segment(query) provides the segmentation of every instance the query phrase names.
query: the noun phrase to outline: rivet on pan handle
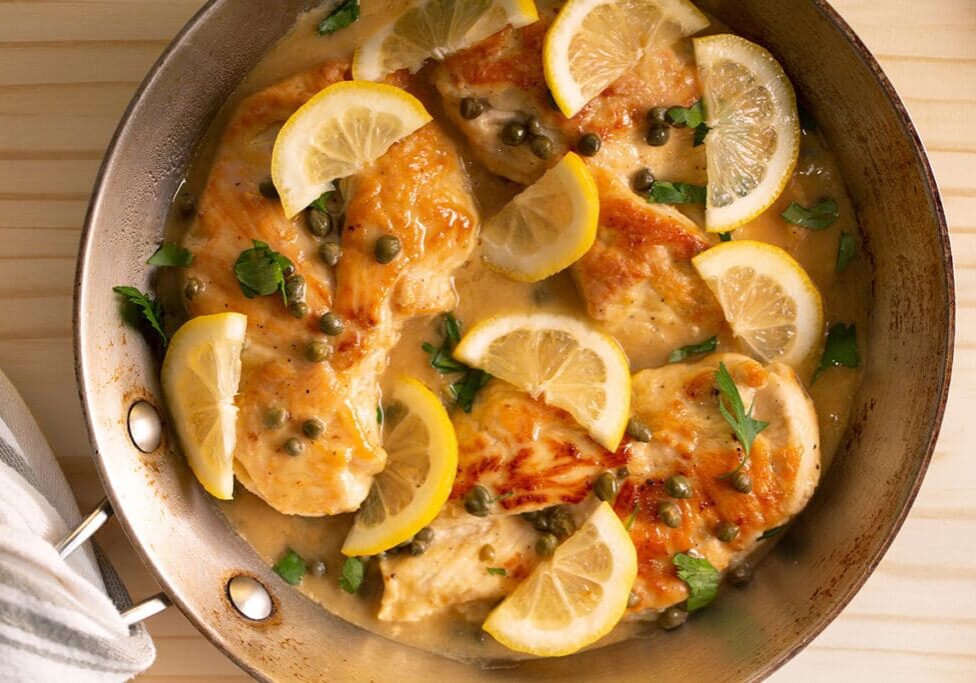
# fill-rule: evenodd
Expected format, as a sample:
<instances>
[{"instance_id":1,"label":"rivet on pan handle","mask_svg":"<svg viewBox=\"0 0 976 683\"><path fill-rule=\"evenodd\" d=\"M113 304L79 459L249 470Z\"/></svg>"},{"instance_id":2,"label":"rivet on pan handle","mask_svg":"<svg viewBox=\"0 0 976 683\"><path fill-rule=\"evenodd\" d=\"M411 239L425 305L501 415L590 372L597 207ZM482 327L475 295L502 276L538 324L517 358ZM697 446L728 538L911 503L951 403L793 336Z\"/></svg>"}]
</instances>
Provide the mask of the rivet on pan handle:
<instances>
[{"instance_id":1,"label":"rivet on pan handle","mask_svg":"<svg viewBox=\"0 0 976 683\"><path fill-rule=\"evenodd\" d=\"M61 558L66 558L92 537L113 515L111 504L107 498L101 501L92 512L83 521L55 546ZM171 605L171 600L161 592L134 605L125 611L121 615L126 625L131 626L144 620L162 611Z\"/></svg>"}]
</instances>

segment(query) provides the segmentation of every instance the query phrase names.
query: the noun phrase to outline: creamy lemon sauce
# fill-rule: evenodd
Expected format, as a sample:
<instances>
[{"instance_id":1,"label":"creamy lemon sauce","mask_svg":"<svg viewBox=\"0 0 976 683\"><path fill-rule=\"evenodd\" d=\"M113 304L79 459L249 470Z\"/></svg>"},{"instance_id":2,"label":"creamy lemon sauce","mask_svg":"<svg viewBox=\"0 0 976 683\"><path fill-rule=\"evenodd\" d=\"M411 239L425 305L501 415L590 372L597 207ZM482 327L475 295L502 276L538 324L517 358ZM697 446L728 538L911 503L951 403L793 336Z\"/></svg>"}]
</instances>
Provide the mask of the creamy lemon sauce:
<instances>
[{"instance_id":1,"label":"creamy lemon sauce","mask_svg":"<svg viewBox=\"0 0 976 683\"><path fill-rule=\"evenodd\" d=\"M434 617L417 624L388 624L375 619L382 587L373 565L358 595L349 595L337 587L343 559L339 551L353 515L313 519L282 515L238 485L233 501L217 504L238 531L270 565L291 547L310 563L321 560L327 565L323 576L307 574L298 589L336 615L373 632L441 654L499 663L519 656L478 635L482 613L469 621L459 616ZM841 274L834 272L840 232L859 236L856 217L833 157L818 132L804 132L797 171L782 196L769 211L734 233L734 239L756 239L783 247L804 267L823 295L827 324L839 321L858 324L858 351L863 361L870 354L864 335L870 288L869 263L860 256ZM329 37L317 37L314 27L324 14L319 9L302 15L293 30L250 73L216 119L177 198L168 231L169 237L179 239L186 225L178 213L184 195L197 197L204 186L223 125L243 97L330 58L350 59L355 46L379 24L407 4L405 0L386 3L366 3L361 20ZM496 314L515 310L559 312L585 316L578 293L567 271L535 285L515 282L484 268L478 250L454 276L458 302L454 314L466 325ZM841 444L860 377L859 370L828 370L812 385L807 384L819 417L823 465L825 469ZM430 366L420 344L440 341L439 318L408 322L381 383L386 387L393 377L404 374L416 377L431 387L445 391L450 379L437 374ZM448 124L468 165L473 190L483 217L491 216L522 188L486 172L466 154L466 144ZM807 207L827 196L838 202L839 220L827 230L814 231L785 223L779 215L793 200ZM622 623L599 645L657 631L652 624ZM173 274L164 272L160 275L160 295L169 304L176 302ZM435 118L441 119L439 103L434 96L421 98ZM718 351L739 351L733 339L722 339ZM811 359L809 367L799 369L808 382L818 359ZM693 207L686 212L701 225L702 209ZM712 33L722 29L713 22Z\"/></svg>"}]
</instances>

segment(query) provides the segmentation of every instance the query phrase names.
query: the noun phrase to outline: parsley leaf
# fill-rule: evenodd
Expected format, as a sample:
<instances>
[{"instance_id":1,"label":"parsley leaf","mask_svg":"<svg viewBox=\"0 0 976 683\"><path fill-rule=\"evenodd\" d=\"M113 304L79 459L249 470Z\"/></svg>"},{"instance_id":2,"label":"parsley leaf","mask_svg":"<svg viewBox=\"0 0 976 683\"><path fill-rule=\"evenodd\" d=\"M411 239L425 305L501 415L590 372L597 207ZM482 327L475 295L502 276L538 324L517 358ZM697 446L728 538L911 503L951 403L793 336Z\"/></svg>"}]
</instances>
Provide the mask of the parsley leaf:
<instances>
[{"instance_id":1,"label":"parsley leaf","mask_svg":"<svg viewBox=\"0 0 976 683\"><path fill-rule=\"evenodd\" d=\"M856 244L853 236L846 232L842 231L840 237L835 268L835 272L839 273L846 269L847 265L856 257Z\"/></svg>"},{"instance_id":2,"label":"parsley leaf","mask_svg":"<svg viewBox=\"0 0 976 683\"><path fill-rule=\"evenodd\" d=\"M320 22L317 29L319 35L327 35L335 32L350 25L358 20L360 15L360 9L359 0L345 0L336 5L334 9Z\"/></svg>"},{"instance_id":3,"label":"parsley leaf","mask_svg":"<svg viewBox=\"0 0 976 683\"><path fill-rule=\"evenodd\" d=\"M817 231L826 229L838 219L838 208L836 202L832 199L825 199L818 202L812 207L808 209L795 202L791 202L788 208L780 215L789 223Z\"/></svg>"},{"instance_id":4,"label":"parsley leaf","mask_svg":"<svg viewBox=\"0 0 976 683\"><path fill-rule=\"evenodd\" d=\"M695 128L693 139L693 147L697 147L704 144L706 136L711 129L705 124L703 123Z\"/></svg>"},{"instance_id":5,"label":"parsley leaf","mask_svg":"<svg viewBox=\"0 0 976 683\"><path fill-rule=\"evenodd\" d=\"M461 377L450 385L449 389L457 405L466 413L470 413L478 391L486 385L492 376L480 369L471 368L453 357L453 350L460 341L461 335L461 324L453 314L447 313L443 319L443 339L439 348L428 342L422 344L423 351L430 355L430 365L441 374L461 373Z\"/></svg>"},{"instance_id":6,"label":"parsley leaf","mask_svg":"<svg viewBox=\"0 0 976 683\"><path fill-rule=\"evenodd\" d=\"M765 540L776 536L786 529L787 525L785 524L780 526L775 527L765 530L759 538L758 540Z\"/></svg>"},{"instance_id":7,"label":"parsley leaf","mask_svg":"<svg viewBox=\"0 0 976 683\"><path fill-rule=\"evenodd\" d=\"M727 231L729 232L720 233L719 238L721 242L728 242L732 241L732 231Z\"/></svg>"},{"instance_id":8,"label":"parsley leaf","mask_svg":"<svg viewBox=\"0 0 976 683\"><path fill-rule=\"evenodd\" d=\"M241 253L234 265L234 271L242 291L247 298L270 295L280 290L287 303L284 286L285 279L283 271L292 265L289 259L274 251L264 242L252 239L253 247Z\"/></svg>"},{"instance_id":9,"label":"parsley leaf","mask_svg":"<svg viewBox=\"0 0 976 683\"><path fill-rule=\"evenodd\" d=\"M134 324L144 321L148 323L151 327L161 338L163 347L167 345L168 339L162 327L163 309L159 301L153 299L149 294L145 294L133 286L115 286L112 290L124 297L128 312L124 314L129 321Z\"/></svg>"},{"instance_id":10,"label":"parsley leaf","mask_svg":"<svg viewBox=\"0 0 976 683\"><path fill-rule=\"evenodd\" d=\"M631 530L636 520L639 510L639 503L635 502L633 509L631 513L626 521L624 526L627 531Z\"/></svg>"},{"instance_id":11,"label":"parsley leaf","mask_svg":"<svg viewBox=\"0 0 976 683\"><path fill-rule=\"evenodd\" d=\"M752 418L753 405L747 413L738 390L724 363L720 363L715 375L716 384L721 394L719 398L719 410L722 416L732 429L744 450L744 456L737 468L725 476L729 476L742 467L749 458L750 450L755 437L767 427L768 423Z\"/></svg>"},{"instance_id":12,"label":"parsley leaf","mask_svg":"<svg viewBox=\"0 0 976 683\"><path fill-rule=\"evenodd\" d=\"M650 203L675 204L705 204L707 194L706 187L682 182L673 182L656 181L651 188L649 198Z\"/></svg>"},{"instance_id":13,"label":"parsley leaf","mask_svg":"<svg viewBox=\"0 0 976 683\"><path fill-rule=\"evenodd\" d=\"M319 198L312 202L309 206L323 213L328 213L328 203L335 192L334 190L330 190L323 193Z\"/></svg>"},{"instance_id":14,"label":"parsley leaf","mask_svg":"<svg viewBox=\"0 0 976 683\"><path fill-rule=\"evenodd\" d=\"M487 573L492 575L507 576L507 572L505 568L497 567L486 567Z\"/></svg>"},{"instance_id":15,"label":"parsley leaf","mask_svg":"<svg viewBox=\"0 0 976 683\"><path fill-rule=\"evenodd\" d=\"M849 325L839 322L830 326L823 354L819 365L812 379L811 384L816 381L822 371L828 368L841 366L849 368L857 368L859 364L859 357L857 347L856 330L854 324Z\"/></svg>"},{"instance_id":16,"label":"parsley leaf","mask_svg":"<svg viewBox=\"0 0 976 683\"><path fill-rule=\"evenodd\" d=\"M681 128L685 127L692 128L697 128L703 124L705 117L703 101L699 99L688 108L677 106L669 108L665 114L669 122L676 127Z\"/></svg>"},{"instance_id":17,"label":"parsley leaf","mask_svg":"<svg viewBox=\"0 0 976 683\"><path fill-rule=\"evenodd\" d=\"M692 355L711 352L715 350L717 346L717 337L715 336L698 344L689 345L673 350L668 358L668 363L674 363L683 361Z\"/></svg>"},{"instance_id":18,"label":"parsley leaf","mask_svg":"<svg viewBox=\"0 0 976 683\"><path fill-rule=\"evenodd\" d=\"M350 557L345 560L343 565L341 577L339 579L339 585L341 589L351 594L355 594L359 589L363 581L365 573L364 563L356 557Z\"/></svg>"},{"instance_id":19,"label":"parsley leaf","mask_svg":"<svg viewBox=\"0 0 976 683\"><path fill-rule=\"evenodd\" d=\"M307 568L304 559L293 550L289 549L278 561L273 567L273 570L287 582L292 585L297 585L301 583L306 572Z\"/></svg>"},{"instance_id":20,"label":"parsley leaf","mask_svg":"<svg viewBox=\"0 0 976 683\"><path fill-rule=\"evenodd\" d=\"M186 249L174 243L164 243L159 248L147 262L147 264L163 267L185 267L191 265L193 261L193 254Z\"/></svg>"},{"instance_id":21,"label":"parsley leaf","mask_svg":"<svg viewBox=\"0 0 976 683\"><path fill-rule=\"evenodd\" d=\"M673 562L677 569L678 577L688 585L689 595L687 602L687 612L694 612L710 604L717 595L719 583L719 572L707 559L694 557L683 553L677 553L673 558Z\"/></svg>"}]
</instances>

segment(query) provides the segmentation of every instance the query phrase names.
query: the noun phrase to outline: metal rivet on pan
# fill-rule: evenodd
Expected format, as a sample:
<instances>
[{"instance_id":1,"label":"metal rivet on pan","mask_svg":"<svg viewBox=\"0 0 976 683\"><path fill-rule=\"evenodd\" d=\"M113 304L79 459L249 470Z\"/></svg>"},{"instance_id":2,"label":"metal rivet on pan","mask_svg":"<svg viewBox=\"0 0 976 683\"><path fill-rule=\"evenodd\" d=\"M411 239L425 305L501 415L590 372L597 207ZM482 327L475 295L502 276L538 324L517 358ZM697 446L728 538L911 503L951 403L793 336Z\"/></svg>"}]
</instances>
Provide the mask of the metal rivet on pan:
<instances>
[{"instance_id":1,"label":"metal rivet on pan","mask_svg":"<svg viewBox=\"0 0 976 683\"><path fill-rule=\"evenodd\" d=\"M138 401L131 406L128 415L128 428L130 437L135 446L144 453L151 453L159 447L162 439L162 426L158 412L154 406L145 401Z\"/></svg>"},{"instance_id":2,"label":"metal rivet on pan","mask_svg":"<svg viewBox=\"0 0 976 683\"><path fill-rule=\"evenodd\" d=\"M244 575L236 575L229 580L227 586L227 593L231 603L244 617L257 621L264 620L270 616L273 606L269 592L261 583L252 577Z\"/></svg>"}]
</instances>

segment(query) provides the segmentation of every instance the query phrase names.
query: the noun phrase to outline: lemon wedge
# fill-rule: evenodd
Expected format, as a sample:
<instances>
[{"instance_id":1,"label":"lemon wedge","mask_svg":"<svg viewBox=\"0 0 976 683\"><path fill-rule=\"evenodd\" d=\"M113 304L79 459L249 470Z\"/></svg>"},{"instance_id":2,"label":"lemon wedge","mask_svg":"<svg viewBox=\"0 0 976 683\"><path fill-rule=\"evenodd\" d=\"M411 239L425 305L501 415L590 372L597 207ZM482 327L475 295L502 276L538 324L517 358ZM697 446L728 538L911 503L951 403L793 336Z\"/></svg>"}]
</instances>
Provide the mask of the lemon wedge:
<instances>
[{"instance_id":1,"label":"lemon wedge","mask_svg":"<svg viewBox=\"0 0 976 683\"><path fill-rule=\"evenodd\" d=\"M623 524L608 503L603 502L577 532L557 548L551 558L544 561L500 604L490 613L483 626L484 630L505 646L513 650L538 656L558 656L567 655L595 642L612 630L626 611L628 598L637 574L637 558L634 545Z\"/></svg>"},{"instance_id":2,"label":"lemon wedge","mask_svg":"<svg viewBox=\"0 0 976 683\"><path fill-rule=\"evenodd\" d=\"M416 72L427 58L442 59L446 56L476 43L510 25L516 28L532 23L539 18L533 0L426 0L426 2L414 3L390 23L379 30L357 49L353 60L352 71L354 79L377 80L394 71L405 68Z\"/></svg>"},{"instance_id":3,"label":"lemon wedge","mask_svg":"<svg viewBox=\"0 0 976 683\"><path fill-rule=\"evenodd\" d=\"M236 422L238 410L234 403L241 375L241 357L247 325L247 316L237 313L222 313L193 318L182 326L172 337L165 356L161 373L161 381L169 413L189 464L197 479L210 494L221 500L231 499L233 492L233 453L236 441Z\"/></svg>"},{"instance_id":4,"label":"lemon wedge","mask_svg":"<svg viewBox=\"0 0 976 683\"><path fill-rule=\"evenodd\" d=\"M464 337L453 353L457 359L514 385L532 396L569 412L589 433L592 439L613 452L620 443L630 411L630 376L627 358L616 341L570 315L539 314L513 314L488 319L474 326Z\"/></svg>"},{"instance_id":5,"label":"lemon wedge","mask_svg":"<svg viewBox=\"0 0 976 683\"><path fill-rule=\"evenodd\" d=\"M709 23L708 19L687 0L569 0L562 8L546 34L543 52L544 75L554 99L565 116L572 118L591 100L638 62L647 49L656 45L664 45L705 28Z\"/></svg>"},{"instance_id":6,"label":"lemon wedge","mask_svg":"<svg viewBox=\"0 0 976 683\"><path fill-rule=\"evenodd\" d=\"M434 519L449 497L457 469L457 443L453 426L442 403L424 384L414 378L401 378L395 383L384 412L383 445L388 457L386 467L375 479L368 495L358 511L353 525L342 547L342 552L348 556L374 555L408 540Z\"/></svg>"},{"instance_id":7,"label":"lemon wedge","mask_svg":"<svg viewBox=\"0 0 976 683\"><path fill-rule=\"evenodd\" d=\"M599 197L594 179L583 161L571 151L557 164L510 202L482 228L481 237L484 258L488 266L516 280L534 282L544 279L566 268L580 258L592 245L596 236L599 213Z\"/></svg>"},{"instance_id":8,"label":"lemon wedge","mask_svg":"<svg viewBox=\"0 0 976 683\"><path fill-rule=\"evenodd\" d=\"M692 259L693 265L718 300L736 337L743 341L757 358L765 362L780 361L796 368L818 348L823 335L823 306L820 293L801 265L782 249L762 242L744 240L723 243L707 250Z\"/></svg>"},{"instance_id":9,"label":"lemon wedge","mask_svg":"<svg viewBox=\"0 0 976 683\"><path fill-rule=\"evenodd\" d=\"M708 180L706 215L707 229L712 232L726 232L746 223L770 207L783 191L796 165L799 150L800 130L794 91L780 64L765 49L738 36L718 35L693 40L709 133L705 137Z\"/></svg>"},{"instance_id":10,"label":"lemon wedge","mask_svg":"<svg viewBox=\"0 0 976 683\"><path fill-rule=\"evenodd\" d=\"M271 168L273 182L279 193L286 216L290 218L302 211L324 192L333 188L333 181L354 174L386 152L391 145L428 123L431 117L419 100L403 90L386 84L352 81L333 84L316 94L290 117L279 132L274 145Z\"/></svg>"}]
</instances>

